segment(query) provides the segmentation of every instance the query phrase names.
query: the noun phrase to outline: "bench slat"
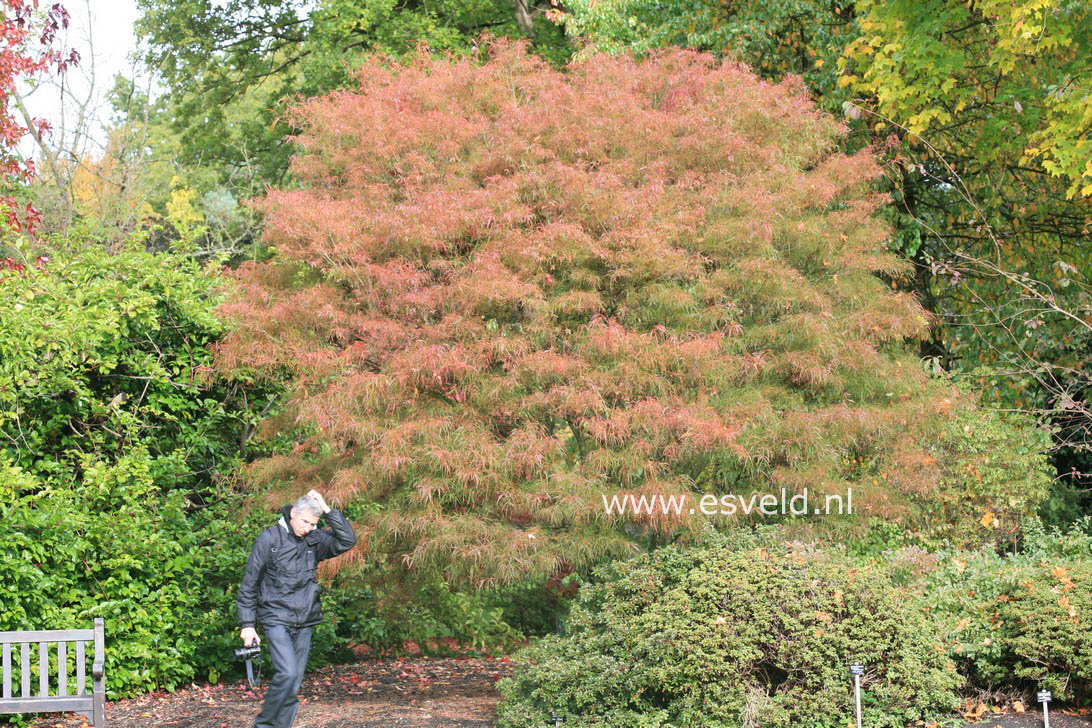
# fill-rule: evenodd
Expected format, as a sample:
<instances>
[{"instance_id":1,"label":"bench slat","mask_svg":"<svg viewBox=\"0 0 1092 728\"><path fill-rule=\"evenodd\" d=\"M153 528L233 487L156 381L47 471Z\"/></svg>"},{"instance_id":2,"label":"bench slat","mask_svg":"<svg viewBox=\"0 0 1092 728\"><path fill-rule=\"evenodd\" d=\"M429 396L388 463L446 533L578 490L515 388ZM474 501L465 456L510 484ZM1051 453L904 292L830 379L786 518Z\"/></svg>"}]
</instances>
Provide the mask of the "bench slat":
<instances>
[{"instance_id":1,"label":"bench slat","mask_svg":"<svg viewBox=\"0 0 1092 728\"><path fill-rule=\"evenodd\" d=\"M82 641L76 641L76 652L77 686L76 695L84 695L86 688L85 665L85 643Z\"/></svg>"},{"instance_id":2,"label":"bench slat","mask_svg":"<svg viewBox=\"0 0 1092 728\"><path fill-rule=\"evenodd\" d=\"M67 643L62 641L58 643L58 695L63 697L67 695Z\"/></svg>"},{"instance_id":3,"label":"bench slat","mask_svg":"<svg viewBox=\"0 0 1092 728\"><path fill-rule=\"evenodd\" d=\"M40 670L39 681L39 697L49 697L48 667L49 663L48 656L48 642L39 642L39 666Z\"/></svg>"},{"instance_id":4,"label":"bench slat","mask_svg":"<svg viewBox=\"0 0 1092 728\"><path fill-rule=\"evenodd\" d=\"M7 699L11 697L11 644L2 644L2 652L3 698Z\"/></svg>"},{"instance_id":5,"label":"bench slat","mask_svg":"<svg viewBox=\"0 0 1092 728\"><path fill-rule=\"evenodd\" d=\"M93 667L94 684L93 689L94 696L93 701L93 721L96 728L105 728L105 661L104 648L105 644L104 625L104 619L100 617L94 619L94 629L95 637L94 648L95 660Z\"/></svg>"},{"instance_id":6,"label":"bench slat","mask_svg":"<svg viewBox=\"0 0 1092 728\"><path fill-rule=\"evenodd\" d=\"M103 668L105 659L104 650L104 627L102 619L97 619L94 630L95 631L94 650L94 660L96 664ZM95 675L96 681L103 676L102 674Z\"/></svg>"},{"instance_id":7,"label":"bench slat","mask_svg":"<svg viewBox=\"0 0 1092 728\"><path fill-rule=\"evenodd\" d=\"M89 641L94 639L94 629L76 629L74 630L51 630L21 631L10 631L0 632L0 643L16 643L48 641L52 642L61 641L75 641L82 640Z\"/></svg>"},{"instance_id":8,"label":"bench slat","mask_svg":"<svg viewBox=\"0 0 1092 728\"><path fill-rule=\"evenodd\" d=\"M93 699L89 696L83 697L68 696L70 697L51 697L47 699L35 697L24 699L14 698L0 702L0 711L7 713L51 712L60 711L67 712L86 711L92 708Z\"/></svg>"},{"instance_id":9,"label":"bench slat","mask_svg":"<svg viewBox=\"0 0 1092 728\"><path fill-rule=\"evenodd\" d=\"M30 698L30 669L29 644L25 642L21 644L21 692L23 698Z\"/></svg>"}]
</instances>

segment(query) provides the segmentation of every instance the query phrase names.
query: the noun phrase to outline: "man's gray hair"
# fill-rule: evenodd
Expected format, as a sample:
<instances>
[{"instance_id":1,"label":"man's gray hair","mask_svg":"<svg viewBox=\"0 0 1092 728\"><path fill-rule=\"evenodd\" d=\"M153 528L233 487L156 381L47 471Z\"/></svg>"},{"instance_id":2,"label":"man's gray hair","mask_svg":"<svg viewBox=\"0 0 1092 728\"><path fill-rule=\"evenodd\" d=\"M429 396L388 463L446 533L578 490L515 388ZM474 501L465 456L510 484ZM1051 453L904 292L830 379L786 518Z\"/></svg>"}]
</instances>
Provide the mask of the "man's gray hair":
<instances>
[{"instance_id":1,"label":"man's gray hair","mask_svg":"<svg viewBox=\"0 0 1092 728\"><path fill-rule=\"evenodd\" d=\"M323 513L323 509L316 499L308 495L303 495L293 504L293 508L298 513L305 512L313 516L321 516Z\"/></svg>"}]
</instances>

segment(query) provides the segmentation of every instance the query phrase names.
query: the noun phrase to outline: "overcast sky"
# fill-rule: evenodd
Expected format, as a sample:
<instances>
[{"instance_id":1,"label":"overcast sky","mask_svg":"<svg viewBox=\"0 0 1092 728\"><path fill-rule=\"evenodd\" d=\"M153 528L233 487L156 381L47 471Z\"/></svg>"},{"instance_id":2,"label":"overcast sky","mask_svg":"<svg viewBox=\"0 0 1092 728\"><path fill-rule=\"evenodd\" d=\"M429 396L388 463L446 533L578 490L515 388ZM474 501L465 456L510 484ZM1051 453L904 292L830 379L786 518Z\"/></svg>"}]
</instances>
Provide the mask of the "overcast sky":
<instances>
[{"instance_id":1,"label":"overcast sky","mask_svg":"<svg viewBox=\"0 0 1092 728\"><path fill-rule=\"evenodd\" d=\"M132 54L136 50L133 26L138 14L133 0L65 0L64 4L71 16L71 23L64 41L64 55L72 47L82 56L79 66L68 70L62 79L68 93L63 93L56 81L41 83L25 99L32 115L48 120L54 128L53 143L63 140L69 146L80 120L80 107L84 107L87 120L83 124L91 138L80 145L81 153L97 156L105 142L104 127L109 123L110 111L105 95L112 89L114 75L119 72L133 76ZM19 148L24 154L32 153L35 144L26 136Z\"/></svg>"}]
</instances>

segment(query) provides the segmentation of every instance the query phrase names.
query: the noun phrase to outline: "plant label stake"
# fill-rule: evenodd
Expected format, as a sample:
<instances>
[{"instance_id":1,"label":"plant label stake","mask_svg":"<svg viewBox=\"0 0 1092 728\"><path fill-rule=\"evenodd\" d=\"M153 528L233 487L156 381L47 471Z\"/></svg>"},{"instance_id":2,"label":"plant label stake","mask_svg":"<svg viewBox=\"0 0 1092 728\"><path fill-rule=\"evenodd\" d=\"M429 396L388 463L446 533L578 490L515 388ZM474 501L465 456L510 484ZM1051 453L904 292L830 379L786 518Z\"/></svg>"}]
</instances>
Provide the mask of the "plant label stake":
<instances>
[{"instance_id":1,"label":"plant label stake","mask_svg":"<svg viewBox=\"0 0 1092 728\"><path fill-rule=\"evenodd\" d=\"M1050 691L1039 691L1037 694L1037 699L1042 704L1043 712L1043 718L1044 728L1049 728L1048 704L1051 700L1052 696Z\"/></svg>"},{"instance_id":2,"label":"plant label stake","mask_svg":"<svg viewBox=\"0 0 1092 728\"><path fill-rule=\"evenodd\" d=\"M559 728L561 725L561 718L556 713L552 713L552 717L554 721L554 726L555 728Z\"/></svg>"},{"instance_id":3,"label":"plant label stake","mask_svg":"<svg viewBox=\"0 0 1092 728\"><path fill-rule=\"evenodd\" d=\"M862 728L861 694L860 677L864 672L864 668L862 664L850 664L850 673L854 676L855 686L856 717L857 723L857 728Z\"/></svg>"}]
</instances>

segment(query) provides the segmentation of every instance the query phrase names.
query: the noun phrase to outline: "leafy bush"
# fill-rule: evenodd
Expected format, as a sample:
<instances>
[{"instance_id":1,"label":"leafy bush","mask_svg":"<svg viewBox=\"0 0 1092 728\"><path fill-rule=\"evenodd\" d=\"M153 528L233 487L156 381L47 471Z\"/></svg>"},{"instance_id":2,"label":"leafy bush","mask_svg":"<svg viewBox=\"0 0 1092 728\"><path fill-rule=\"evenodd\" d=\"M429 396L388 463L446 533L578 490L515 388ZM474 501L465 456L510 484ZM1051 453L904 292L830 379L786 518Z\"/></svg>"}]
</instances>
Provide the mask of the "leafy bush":
<instances>
[{"instance_id":1,"label":"leafy bush","mask_svg":"<svg viewBox=\"0 0 1092 728\"><path fill-rule=\"evenodd\" d=\"M12 304L0 308L0 552L14 557L0 560L0 580L8 586L0 606L0 630L87 627L95 616L106 618L108 689L111 698L175 686L226 670L226 633L235 633L233 596L250 544L235 498L216 479L239 463L241 434L254 422L251 406L265 406L277 389L239 379L204 381L200 372L210 359L208 347L224 330L214 311L219 302L218 279L183 257L126 250L108 256L92 241L62 249L30 251L28 241L13 238L4 243L30 264L0 271L0 295Z\"/></svg>"},{"instance_id":2,"label":"leafy bush","mask_svg":"<svg viewBox=\"0 0 1092 728\"><path fill-rule=\"evenodd\" d=\"M912 595L893 586L882 566L852 566L843 558L807 547L766 545L750 536L710 537L708 544L687 550L670 546L630 562L618 562L597 572L600 583L582 589L565 637L547 637L523 653L517 675L500 683L499 726L541 726L556 712L567 724L623 726L716 725L731 726L845 726L853 711L847 665L856 661L868 666L863 685L870 702L871 726L898 726L943 715L957 705L961 677L940 646L940 638Z\"/></svg>"},{"instance_id":3,"label":"leafy bush","mask_svg":"<svg viewBox=\"0 0 1092 728\"><path fill-rule=\"evenodd\" d=\"M128 695L159 688L173 688L193 678L194 633L205 627L191 618L199 597L185 582L196 569L195 538L185 516L181 494L154 498L146 464L125 457L112 468L92 469L84 482L71 488L44 487L8 463L0 463L0 479L16 478L16 491L8 488L0 508L0 551L18 556L0 561L0 578L7 587L0 611L0 629L57 629L89 626L95 616L105 617L108 632L107 669L111 696Z\"/></svg>"},{"instance_id":4,"label":"leafy bush","mask_svg":"<svg viewBox=\"0 0 1092 728\"><path fill-rule=\"evenodd\" d=\"M208 347L225 332L214 311L221 300L218 277L183 256L152 254L131 248L109 256L92 242L84 241L84 247L50 251L20 271L0 271L0 298L13 304L0 308L0 452L28 472L54 482L79 481L88 462L109 465L138 447L147 454L150 476L161 491L183 487L192 497L209 488L216 472L228 473L239 457L241 433L276 392L276 387L253 385L242 371L237 379L211 379L203 375L212 357Z\"/></svg>"},{"instance_id":5,"label":"leafy bush","mask_svg":"<svg viewBox=\"0 0 1092 728\"><path fill-rule=\"evenodd\" d=\"M946 635L946 647L974 687L987 690L1004 689L1028 693L1049 688L1057 697L1082 703L1088 700L1092 683L1092 642L1087 635L1092 619L1092 539L1078 526L1065 533L1031 528L1021 553L1002 555L988 550L937 555L935 565L927 570L923 578L930 613Z\"/></svg>"},{"instance_id":6,"label":"leafy bush","mask_svg":"<svg viewBox=\"0 0 1092 728\"><path fill-rule=\"evenodd\" d=\"M362 644L374 650L397 652L415 647L426 653L439 654L463 653L469 650L495 650L509 648L524 639L524 632L508 622L503 606L506 594L454 590L444 582L431 577L423 581L409 580L374 563L355 573L338 574L334 585L324 596L324 608L335 628L335 638L342 647L351 643Z\"/></svg>"},{"instance_id":7,"label":"leafy bush","mask_svg":"<svg viewBox=\"0 0 1092 728\"><path fill-rule=\"evenodd\" d=\"M1038 507L1047 497L1051 489L1052 473L1047 454L1050 449L1050 434L1031 423L983 408L979 410L961 409L934 421L934 436L921 450L896 444L892 459L905 460L903 472L880 473L880 477L891 476L896 487L915 488L927 496L917 501L915 524L953 547L972 548L985 543L1013 543L1020 537L1022 525L1034 516ZM907 472L918 478L917 483L901 482Z\"/></svg>"}]
</instances>

